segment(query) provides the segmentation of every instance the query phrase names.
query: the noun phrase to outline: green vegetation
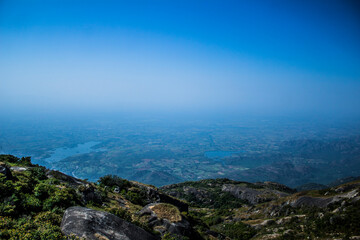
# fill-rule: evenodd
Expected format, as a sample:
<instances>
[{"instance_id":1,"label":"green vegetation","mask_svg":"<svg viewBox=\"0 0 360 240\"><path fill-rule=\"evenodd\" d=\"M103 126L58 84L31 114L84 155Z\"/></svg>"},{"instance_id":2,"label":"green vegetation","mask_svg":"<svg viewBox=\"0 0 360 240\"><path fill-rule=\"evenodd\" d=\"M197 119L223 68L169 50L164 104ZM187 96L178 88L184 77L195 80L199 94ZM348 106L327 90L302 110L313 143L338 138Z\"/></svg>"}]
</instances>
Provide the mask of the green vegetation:
<instances>
[{"instance_id":1,"label":"green vegetation","mask_svg":"<svg viewBox=\"0 0 360 240\"><path fill-rule=\"evenodd\" d=\"M344 207L344 210L340 213L326 212L320 219L316 210L317 209L312 209L312 211L309 211L309 222L306 226L306 232L311 235L325 237L331 234L336 235L340 235L347 238L354 235L359 236L360 234L360 202L357 201L348 206Z\"/></svg>"},{"instance_id":2,"label":"green vegetation","mask_svg":"<svg viewBox=\"0 0 360 240\"><path fill-rule=\"evenodd\" d=\"M189 240L189 238L182 236L177 235L168 233L167 233L160 239L163 240Z\"/></svg>"},{"instance_id":3,"label":"green vegetation","mask_svg":"<svg viewBox=\"0 0 360 240\"><path fill-rule=\"evenodd\" d=\"M248 225L245 224L240 222L237 222L233 223L228 223L222 224L217 227L220 232L234 240L246 240L250 239L256 234L256 230L255 230Z\"/></svg>"},{"instance_id":4,"label":"green vegetation","mask_svg":"<svg viewBox=\"0 0 360 240\"><path fill-rule=\"evenodd\" d=\"M30 171L12 171L13 179L9 180L2 174L0 174L0 239L65 239L60 230L60 225L63 213L66 208L76 205L81 205L81 199L76 193L74 189L69 187L51 179L47 179L45 172L45 168L36 165L32 165L29 157L20 159L9 155L0 155L0 161L12 166L31 167Z\"/></svg>"},{"instance_id":5,"label":"green vegetation","mask_svg":"<svg viewBox=\"0 0 360 240\"><path fill-rule=\"evenodd\" d=\"M132 220L131 214L129 214L129 212L121 208L111 208L107 210L109 211L107 212L109 212L127 221L131 222Z\"/></svg>"},{"instance_id":6,"label":"green vegetation","mask_svg":"<svg viewBox=\"0 0 360 240\"><path fill-rule=\"evenodd\" d=\"M146 194L144 190L135 186L134 186L127 180L126 180L114 175L107 175L105 176L100 178L98 182L100 186L106 188L110 188L112 192L113 191L117 190L124 198L137 205L144 206L148 203L144 200L146 199Z\"/></svg>"},{"instance_id":7,"label":"green vegetation","mask_svg":"<svg viewBox=\"0 0 360 240\"><path fill-rule=\"evenodd\" d=\"M107 176L100 177L100 179L98 181L100 185L101 186L105 187L109 187L113 190L117 187L120 189L126 189L126 190L131 187L131 186L130 182L117 176L113 175L105 175Z\"/></svg>"},{"instance_id":8,"label":"green vegetation","mask_svg":"<svg viewBox=\"0 0 360 240\"><path fill-rule=\"evenodd\" d=\"M4 174L0 174L0 239L21 239L36 240L59 239L66 239L59 228L64 211L69 207L74 206L85 206L98 210L107 211L121 218L134 223L148 231L152 232L152 229L136 220L133 221L132 215L129 211L122 208L107 197L112 191L117 187L123 192L118 194L131 201L129 203L136 205L144 205L143 190L132 187L129 181L120 178L116 176L105 176L101 178L98 185L90 184L85 182L74 187L73 183L67 181L69 177L57 171L51 171L52 178L48 178L47 173L48 170L44 167L32 164L30 157L19 158L9 155L0 155L0 163L4 166L9 167L13 166L20 167L25 167L26 170L16 171L11 171L12 175L12 179L7 179ZM98 197L85 202L84 197L90 188L95 194Z\"/></svg>"},{"instance_id":9,"label":"green vegetation","mask_svg":"<svg viewBox=\"0 0 360 240\"><path fill-rule=\"evenodd\" d=\"M5 162L11 166L20 166L24 167L33 166L31 162L31 157L25 157L19 158L12 155L1 155L0 162Z\"/></svg>"}]
</instances>

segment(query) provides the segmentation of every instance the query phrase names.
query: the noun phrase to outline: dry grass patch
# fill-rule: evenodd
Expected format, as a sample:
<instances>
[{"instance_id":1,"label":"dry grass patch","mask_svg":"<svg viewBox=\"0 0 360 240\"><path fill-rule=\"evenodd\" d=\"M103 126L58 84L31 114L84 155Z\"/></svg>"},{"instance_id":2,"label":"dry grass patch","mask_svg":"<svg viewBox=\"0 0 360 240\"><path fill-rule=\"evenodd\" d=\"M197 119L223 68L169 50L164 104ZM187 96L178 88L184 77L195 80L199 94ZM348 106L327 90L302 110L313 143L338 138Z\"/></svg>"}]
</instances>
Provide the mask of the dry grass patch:
<instances>
[{"instance_id":1,"label":"dry grass patch","mask_svg":"<svg viewBox=\"0 0 360 240\"><path fill-rule=\"evenodd\" d=\"M170 204L162 203L161 203L154 206L150 207L152 211L154 211L156 215L160 218L167 219L172 222L178 222L182 220L182 218L180 212L178 208Z\"/></svg>"}]
</instances>

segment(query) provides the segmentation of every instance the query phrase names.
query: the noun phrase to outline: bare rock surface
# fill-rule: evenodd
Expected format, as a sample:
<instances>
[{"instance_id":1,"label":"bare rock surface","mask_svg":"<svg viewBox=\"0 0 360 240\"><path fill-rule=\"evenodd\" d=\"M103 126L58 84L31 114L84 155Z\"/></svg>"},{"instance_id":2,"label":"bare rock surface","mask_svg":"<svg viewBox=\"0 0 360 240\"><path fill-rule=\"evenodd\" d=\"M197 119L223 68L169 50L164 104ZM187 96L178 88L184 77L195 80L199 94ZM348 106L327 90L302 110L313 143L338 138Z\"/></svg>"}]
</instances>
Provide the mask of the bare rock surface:
<instances>
[{"instance_id":1,"label":"bare rock surface","mask_svg":"<svg viewBox=\"0 0 360 240\"><path fill-rule=\"evenodd\" d=\"M97 240L101 239L112 240L155 240L157 238L141 228L118 217L112 214L106 212L94 210L82 207L70 207L65 211L61 225L61 231L68 236L75 235L75 236L89 240Z\"/></svg>"},{"instance_id":2,"label":"bare rock surface","mask_svg":"<svg viewBox=\"0 0 360 240\"><path fill-rule=\"evenodd\" d=\"M300 207L304 206L309 207L313 207L324 208L328 206L333 203L340 202L346 199L355 199L359 195L357 189L355 189L351 191L343 194L337 195L333 197L326 197L324 198L320 197L302 196L297 199L291 203L289 204L293 207Z\"/></svg>"},{"instance_id":3,"label":"bare rock surface","mask_svg":"<svg viewBox=\"0 0 360 240\"><path fill-rule=\"evenodd\" d=\"M289 195L288 193L282 192L278 190L268 189L256 189L244 186L242 186L231 184L224 184L222 187L222 191L231 193L234 196L239 199L245 200L254 205L259 203L271 201L279 198L280 197L284 197Z\"/></svg>"},{"instance_id":4,"label":"bare rock surface","mask_svg":"<svg viewBox=\"0 0 360 240\"><path fill-rule=\"evenodd\" d=\"M29 167L21 167L17 166L14 166L10 167L10 170L17 172L19 172L26 171L30 169Z\"/></svg>"},{"instance_id":5,"label":"bare rock surface","mask_svg":"<svg viewBox=\"0 0 360 240\"><path fill-rule=\"evenodd\" d=\"M49 178L54 178L60 180L61 182L65 182L69 184L73 187L78 187L76 186L84 185L86 184L84 180L78 179L74 177L70 176L58 171L52 170L47 170L46 172L46 176Z\"/></svg>"},{"instance_id":6,"label":"bare rock surface","mask_svg":"<svg viewBox=\"0 0 360 240\"><path fill-rule=\"evenodd\" d=\"M309 207L315 207L322 208L326 207L331 203L332 203L333 198L324 198L305 196L301 196L290 204L293 207L300 207L304 206Z\"/></svg>"}]
</instances>

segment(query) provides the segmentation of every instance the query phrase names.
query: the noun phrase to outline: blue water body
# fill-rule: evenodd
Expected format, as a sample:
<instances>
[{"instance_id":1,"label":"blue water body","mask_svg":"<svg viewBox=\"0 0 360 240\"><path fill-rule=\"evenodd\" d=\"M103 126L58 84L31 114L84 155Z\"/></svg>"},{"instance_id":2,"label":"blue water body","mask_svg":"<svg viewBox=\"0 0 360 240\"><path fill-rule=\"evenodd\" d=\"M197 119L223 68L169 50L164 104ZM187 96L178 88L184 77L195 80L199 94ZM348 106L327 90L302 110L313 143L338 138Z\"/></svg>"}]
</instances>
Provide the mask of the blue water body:
<instances>
[{"instance_id":1,"label":"blue water body","mask_svg":"<svg viewBox=\"0 0 360 240\"><path fill-rule=\"evenodd\" d=\"M92 142L87 142L82 144L78 144L76 147L70 148L63 148L63 147L55 149L53 153L52 153L50 157L43 159L45 161L49 163L52 163L57 162L71 156L88 153L93 152L105 151L103 150L105 149L93 149L94 146L100 143L101 142L90 141Z\"/></svg>"}]
</instances>

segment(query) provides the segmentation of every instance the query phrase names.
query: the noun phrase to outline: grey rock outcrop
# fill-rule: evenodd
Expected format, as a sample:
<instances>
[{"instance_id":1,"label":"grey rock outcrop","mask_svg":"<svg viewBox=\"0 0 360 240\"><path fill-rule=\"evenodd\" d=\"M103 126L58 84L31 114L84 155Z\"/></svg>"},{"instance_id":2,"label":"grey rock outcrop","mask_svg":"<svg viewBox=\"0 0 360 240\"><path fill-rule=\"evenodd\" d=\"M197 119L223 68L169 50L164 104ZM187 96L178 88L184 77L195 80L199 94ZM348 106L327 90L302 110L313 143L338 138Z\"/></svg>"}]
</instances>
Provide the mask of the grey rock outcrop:
<instances>
[{"instance_id":1,"label":"grey rock outcrop","mask_svg":"<svg viewBox=\"0 0 360 240\"><path fill-rule=\"evenodd\" d=\"M239 199L245 200L254 205L260 203L269 201L277 199L280 197L284 197L289 195L290 194L286 193L276 190L268 189L259 189L249 188L249 187L230 184L224 184L222 187L222 191L227 192L228 192L234 196Z\"/></svg>"},{"instance_id":2,"label":"grey rock outcrop","mask_svg":"<svg viewBox=\"0 0 360 240\"><path fill-rule=\"evenodd\" d=\"M81 185L85 185L87 183L83 180L81 180L71 176L65 174L59 171L51 170L47 170L46 172L46 176L49 178L53 178L57 179L62 182L64 182L68 184L73 187L76 187Z\"/></svg>"},{"instance_id":3,"label":"grey rock outcrop","mask_svg":"<svg viewBox=\"0 0 360 240\"><path fill-rule=\"evenodd\" d=\"M14 166L10 167L10 170L16 172L21 172L26 171L30 169L29 167L21 167L17 166Z\"/></svg>"},{"instance_id":4,"label":"grey rock outcrop","mask_svg":"<svg viewBox=\"0 0 360 240\"><path fill-rule=\"evenodd\" d=\"M304 206L309 207L315 207L324 208L334 203L341 202L345 200L352 199L356 201L356 196L357 198L359 194L357 189L355 189L351 191L346 193L337 195L332 197L320 197L302 196L295 200L289 204L293 207L300 207Z\"/></svg>"},{"instance_id":5,"label":"grey rock outcrop","mask_svg":"<svg viewBox=\"0 0 360 240\"><path fill-rule=\"evenodd\" d=\"M300 207L304 206L309 207L317 207L322 208L326 207L331 203L333 199L331 198L321 198L306 196L301 196L290 204L293 207Z\"/></svg>"},{"instance_id":6,"label":"grey rock outcrop","mask_svg":"<svg viewBox=\"0 0 360 240\"><path fill-rule=\"evenodd\" d=\"M153 240L157 239L156 237L147 232L143 229L116 216L107 212L99 211L81 207L70 207L65 211L61 225L61 231L68 236L75 235L75 236L89 240L97 240L101 239L112 240Z\"/></svg>"}]
</instances>

